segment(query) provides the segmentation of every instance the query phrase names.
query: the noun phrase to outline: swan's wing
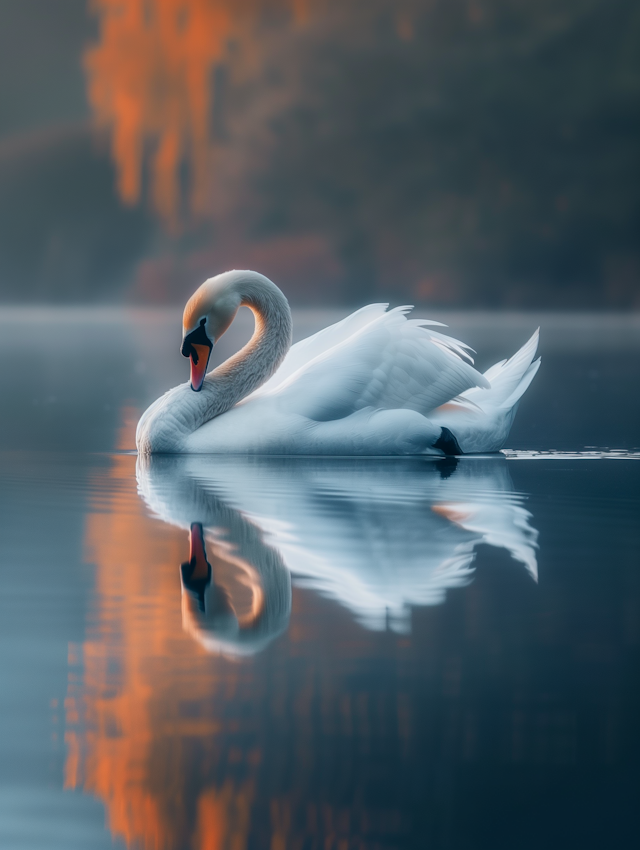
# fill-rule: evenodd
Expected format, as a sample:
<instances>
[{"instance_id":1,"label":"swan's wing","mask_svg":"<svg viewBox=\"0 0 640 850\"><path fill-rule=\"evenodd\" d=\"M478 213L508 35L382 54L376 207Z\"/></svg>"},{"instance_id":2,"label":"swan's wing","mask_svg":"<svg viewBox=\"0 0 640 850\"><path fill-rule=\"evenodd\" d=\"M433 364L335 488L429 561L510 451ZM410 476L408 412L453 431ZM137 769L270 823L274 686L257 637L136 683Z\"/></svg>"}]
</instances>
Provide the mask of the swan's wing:
<instances>
[{"instance_id":1,"label":"swan's wing","mask_svg":"<svg viewBox=\"0 0 640 850\"><path fill-rule=\"evenodd\" d=\"M317 421L327 421L342 418L364 408L383 409L410 409L425 414L471 387L489 387L489 383L472 365L465 344L425 327L432 322L407 319L408 307L400 307L378 315L332 346L321 351L276 385L264 389L261 394L277 398L280 409L288 413L302 415Z\"/></svg>"},{"instance_id":2,"label":"swan's wing","mask_svg":"<svg viewBox=\"0 0 640 850\"><path fill-rule=\"evenodd\" d=\"M293 374L305 365L327 351L343 342L386 312L388 304L379 303L366 306L356 311L340 321L300 341L292 346L283 362L274 375L248 398L252 398L269 393L278 387Z\"/></svg>"}]
</instances>

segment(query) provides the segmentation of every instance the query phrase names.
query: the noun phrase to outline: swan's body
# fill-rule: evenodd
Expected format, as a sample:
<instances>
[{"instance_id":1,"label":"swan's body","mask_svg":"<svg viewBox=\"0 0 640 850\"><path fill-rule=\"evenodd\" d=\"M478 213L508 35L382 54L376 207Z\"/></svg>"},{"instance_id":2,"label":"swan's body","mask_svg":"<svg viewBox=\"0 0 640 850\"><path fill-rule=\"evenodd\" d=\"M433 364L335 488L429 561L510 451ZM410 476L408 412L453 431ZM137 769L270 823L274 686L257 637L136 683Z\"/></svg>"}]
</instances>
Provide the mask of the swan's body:
<instances>
[{"instance_id":1,"label":"swan's body","mask_svg":"<svg viewBox=\"0 0 640 850\"><path fill-rule=\"evenodd\" d=\"M192 297L185 308L183 353L192 359L192 381L172 389L150 406L139 422L136 440L140 453L243 453L317 455L400 455L493 452L504 446L520 399L540 365L534 359L538 333L510 360L497 364L482 375L473 367L467 346L432 329L436 322L407 319L408 307L389 310L385 304L372 304L291 347L291 314L285 297L270 280L254 272L232 271L207 280ZM241 304L250 307L256 318L256 329L250 342L237 354L205 376L210 349L229 326Z\"/></svg>"}]
</instances>

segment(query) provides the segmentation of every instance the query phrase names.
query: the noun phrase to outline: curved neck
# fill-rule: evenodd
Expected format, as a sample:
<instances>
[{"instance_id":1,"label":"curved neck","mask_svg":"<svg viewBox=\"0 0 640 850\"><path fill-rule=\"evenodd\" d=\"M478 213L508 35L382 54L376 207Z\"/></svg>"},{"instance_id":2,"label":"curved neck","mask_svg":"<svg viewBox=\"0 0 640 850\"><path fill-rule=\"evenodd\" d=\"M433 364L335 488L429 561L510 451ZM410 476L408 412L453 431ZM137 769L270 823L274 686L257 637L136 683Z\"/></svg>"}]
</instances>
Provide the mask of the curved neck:
<instances>
[{"instance_id":1,"label":"curved neck","mask_svg":"<svg viewBox=\"0 0 640 850\"><path fill-rule=\"evenodd\" d=\"M180 452L183 448L183 440L206 422L227 411L271 377L279 367L291 346L292 328L291 312L287 300L278 287L260 274L249 272L231 272L225 288L237 297L236 303L247 306L255 315L255 329L250 341L236 354L207 374L200 392L193 392L188 383L175 387L154 403L143 415L138 425L137 444L141 454L160 452Z\"/></svg>"},{"instance_id":2,"label":"curved neck","mask_svg":"<svg viewBox=\"0 0 640 850\"><path fill-rule=\"evenodd\" d=\"M255 330L250 340L242 349L219 366L207 374L200 395L207 399L207 412L203 421L224 413L270 378L282 363L291 345L292 337L292 320L289 305L283 293L269 280L260 275L242 277L233 284L242 305L247 307L253 312L255 320Z\"/></svg>"}]
</instances>

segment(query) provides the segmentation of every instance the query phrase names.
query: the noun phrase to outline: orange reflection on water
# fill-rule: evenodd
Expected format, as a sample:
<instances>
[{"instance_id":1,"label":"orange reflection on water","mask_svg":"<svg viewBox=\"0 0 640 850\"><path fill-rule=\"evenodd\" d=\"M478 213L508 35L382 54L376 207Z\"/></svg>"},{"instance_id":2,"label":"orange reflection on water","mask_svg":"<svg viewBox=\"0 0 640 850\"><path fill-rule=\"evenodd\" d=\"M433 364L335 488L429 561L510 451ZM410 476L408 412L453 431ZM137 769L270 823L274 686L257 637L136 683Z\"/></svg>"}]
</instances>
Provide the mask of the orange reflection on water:
<instances>
[{"instance_id":1,"label":"orange reflection on water","mask_svg":"<svg viewBox=\"0 0 640 850\"><path fill-rule=\"evenodd\" d=\"M89 101L98 124L110 129L112 153L118 172L118 187L121 198L128 204L137 203L142 193L145 157L150 154L150 189L155 209L173 226L177 225L181 210L180 169L185 164L189 170L189 206L191 214L200 215L207 210L208 182L214 147L209 126L212 104L211 74L213 69L224 60L231 37L241 41L250 61L252 26L264 7L273 6L264 0L90 0L91 7L99 17L100 41L85 54ZM307 0L281 0L292 10L294 20L303 21L307 18Z\"/></svg>"},{"instance_id":2,"label":"orange reflection on water","mask_svg":"<svg viewBox=\"0 0 640 850\"><path fill-rule=\"evenodd\" d=\"M110 833L130 846L171 850L187 846L202 850L245 846L253 784L251 774L260 760L258 752L251 748L234 756L239 780L226 779L221 788L207 787L207 766L220 760L224 734L230 724L216 708L216 694L223 702L238 686L233 664L221 669L200 644L183 631L179 566L189 549L185 533L148 518L135 491L135 457L117 455L108 474L93 483L95 495L85 530L85 559L95 565L94 603L86 640L80 649L70 648L70 672L66 706L67 734L66 787L82 789L105 802ZM194 761L202 764L202 777L193 768Z\"/></svg>"}]
</instances>

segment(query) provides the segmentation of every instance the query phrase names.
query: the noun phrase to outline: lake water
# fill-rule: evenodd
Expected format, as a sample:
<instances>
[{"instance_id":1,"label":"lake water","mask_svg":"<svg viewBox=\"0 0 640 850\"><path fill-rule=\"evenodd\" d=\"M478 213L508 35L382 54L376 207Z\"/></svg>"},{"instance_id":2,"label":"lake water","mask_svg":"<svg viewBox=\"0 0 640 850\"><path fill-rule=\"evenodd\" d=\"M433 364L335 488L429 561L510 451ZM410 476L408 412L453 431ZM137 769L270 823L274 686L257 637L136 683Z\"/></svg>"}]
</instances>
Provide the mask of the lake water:
<instances>
[{"instance_id":1,"label":"lake water","mask_svg":"<svg viewBox=\"0 0 640 850\"><path fill-rule=\"evenodd\" d=\"M504 456L459 459L286 459L160 458L141 463L132 451L136 417L163 389L186 378L187 364L179 355L180 311L4 309L0 314L0 390L5 401L0 422L0 847L45 850L124 847L160 850L394 850L398 848L622 848L636 846L640 747L640 400L638 395L639 317L465 313L435 316L477 349L480 368L509 355L541 324L543 366L521 406ZM298 337L340 317L339 312L297 312ZM219 347L220 360L251 333L247 316Z\"/></svg>"}]
</instances>

